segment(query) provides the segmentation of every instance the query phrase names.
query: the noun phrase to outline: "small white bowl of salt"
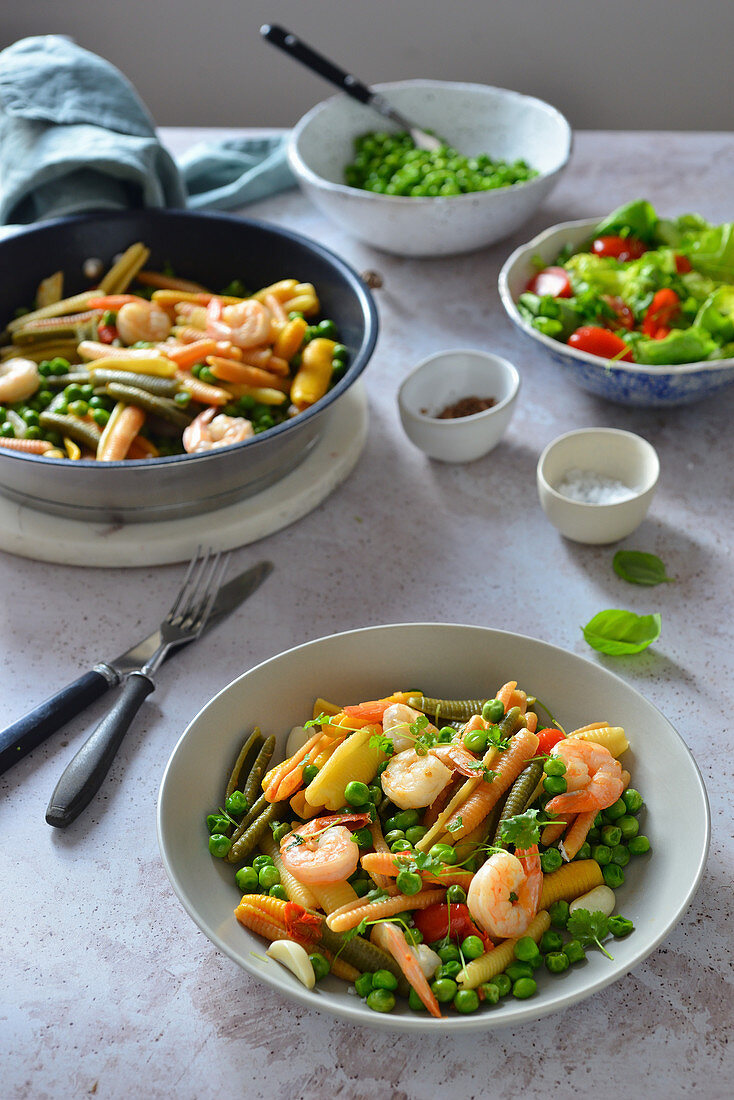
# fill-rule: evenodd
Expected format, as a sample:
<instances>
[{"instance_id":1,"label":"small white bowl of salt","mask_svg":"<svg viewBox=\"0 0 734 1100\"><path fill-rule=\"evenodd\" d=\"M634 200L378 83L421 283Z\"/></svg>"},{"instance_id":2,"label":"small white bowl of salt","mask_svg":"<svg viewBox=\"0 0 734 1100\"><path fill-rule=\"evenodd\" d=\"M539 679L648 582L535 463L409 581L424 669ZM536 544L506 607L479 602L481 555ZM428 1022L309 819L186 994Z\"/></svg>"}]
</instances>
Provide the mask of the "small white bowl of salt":
<instances>
[{"instance_id":1,"label":"small white bowl of salt","mask_svg":"<svg viewBox=\"0 0 734 1100\"><path fill-rule=\"evenodd\" d=\"M549 521L568 539L588 544L609 544L620 540L632 533L646 517L659 477L659 461L656 451L649 442L634 433L614 428L588 428L567 433L553 440L543 451L537 464L537 485L541 505Z\"/></svg>"}]
</instances>

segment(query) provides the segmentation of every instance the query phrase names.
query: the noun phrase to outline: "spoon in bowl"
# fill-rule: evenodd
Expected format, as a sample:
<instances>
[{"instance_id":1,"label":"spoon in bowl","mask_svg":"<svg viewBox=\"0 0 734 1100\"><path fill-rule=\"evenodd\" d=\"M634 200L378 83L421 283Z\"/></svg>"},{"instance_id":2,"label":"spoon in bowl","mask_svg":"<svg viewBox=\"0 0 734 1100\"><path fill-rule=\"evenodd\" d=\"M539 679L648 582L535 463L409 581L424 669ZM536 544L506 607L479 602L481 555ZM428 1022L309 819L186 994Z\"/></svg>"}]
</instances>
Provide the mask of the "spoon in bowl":
<instances>
[{"instance_id":1,"label":"spoon in bowl","mask_svg":"<svg viewBox=\"0 0 734 1100\"><path fill-rule=\"evenodd\" d=\"M429 151L435 151L443 147L444 143L440 139L418 127L404 116L381 95L338 66L318 53L294 35L278 25L265 24L260 29L261 35L268 41L277 46L310 69L334 84L356 100L371 107L394 122L409 133L417 148Z\"/></svg>"}]
</instances>

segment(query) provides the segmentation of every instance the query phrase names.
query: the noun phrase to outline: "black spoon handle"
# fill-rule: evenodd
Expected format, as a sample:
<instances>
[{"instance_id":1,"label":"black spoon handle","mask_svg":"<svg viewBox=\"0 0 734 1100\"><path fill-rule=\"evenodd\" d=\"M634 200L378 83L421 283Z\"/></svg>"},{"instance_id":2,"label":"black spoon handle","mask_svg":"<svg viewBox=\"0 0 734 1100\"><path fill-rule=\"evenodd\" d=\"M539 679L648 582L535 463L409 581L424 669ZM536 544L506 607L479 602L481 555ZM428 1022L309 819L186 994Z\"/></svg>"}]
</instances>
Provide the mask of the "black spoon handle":
<instances>
[{"instance_id":1,"label":"black spoon handle","mask_svg":"<svg viewBox=\"0 0 734 1100\"><path fill-rule=\"evenodd\" d=\"M142 672L132 672L127 680L115 704L67 766L61 776L53 793L46 812L46 823L57 828L64 828L73 822L86 807L99 789L122 741L145 698L154 690L154 682Z\"/></svg>"},{"instance_id":2,"label":"black spoon handle","mask_svg":"<svg viewBox=\"0 0 734 1100\"><path fill-rule=\"evenodd\" d=\"M281 26L265 24L259 30L263 37L289 54L307 67L338 87L354 98L363 103L370 103L377 94L351 74L341 68L311 48L294 35Z\"/></svg>"}]
</instances>

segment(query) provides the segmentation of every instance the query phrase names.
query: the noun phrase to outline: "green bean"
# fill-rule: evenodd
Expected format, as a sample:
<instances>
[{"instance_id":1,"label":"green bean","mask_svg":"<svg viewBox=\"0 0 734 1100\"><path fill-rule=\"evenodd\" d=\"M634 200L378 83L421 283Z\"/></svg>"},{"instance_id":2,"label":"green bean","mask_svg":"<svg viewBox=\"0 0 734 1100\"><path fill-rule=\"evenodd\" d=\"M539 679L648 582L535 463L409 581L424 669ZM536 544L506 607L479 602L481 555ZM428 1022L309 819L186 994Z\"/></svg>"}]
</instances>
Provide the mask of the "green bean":
<instances>
[{"instance_id":1,"label":"green bean","mask_svg":"<svg viewBox=\"0 0 734 1100\"><path fill-rule=\"evenodd\" d=\"M272 734L263 743L256 757L247 779L242 789L249 803L255 802L261 787L261 782L275 749L275 738Z\"/></svg>"},{"instance_id":2,"label":"green bean","mask_svg":"<svg viewBox=\"0 0 734 1100\"><path fill-rule=\"evenodd\" d=\"M496 827L493 838L493 845L507 848L507 843L501 840L502 823L508 818L523 813L527 808L543 772L543 762L538 760L531 763L522 771L510 789Z\"/></svg>"},{"instance_id":3,"label":"green bean","mask_svg":"<svg viewBox=\"0 0 734 1100\"><path fill-rule=\"evenodd\" d=\"M120 384L134 387L161 398L174 396L179 390L179 383L174 379L166 378L121 370L107 369L95 369L93 376L95 383L104 386L111 384Z\"/></svg>"},{"instance_id":4,"label":"green bean","mask_svg":"<svg viewBox=\"0 0 734 1100\"><path fill-rule=\"evenodd\" d=\"M174 402L170 398L159 397L135 386L114 382L105 386L105 394L129 405L134 405L175 425L184 428L190 424L192 417L186 413Z\"/></svg>"},{"instance_id":5,"label":"green bean","mask_svg":"<svg viewBox=\"0 0 734 1100\"><path fill-rule=\"evenodd\" d=\"M419 695L415 695L408 698L408 705L433 717L440 717L442 721L446 719L452 720L466 721L474 715L481 713L482 707L487 699L473 699L453 700L441 699Z\"/></svg>"},{"instance_id":6,"label":"green bean","mask_svg":"<svg viewBox=\"0 0 734 1100\"><path fill-rule=\"evenodd\" d=\"M359 935L347 939L347 934L335 932L328 928L322 914L318 914L322 919L320 938L322 946L362 972L373 972L386 969L398 979L397 989L401 996L408 997L410 986L394 958L375 944Z\"/></svg>"},{"instance_id":7,"label":"green bean","mask_svg":"<svg viewBox=\"0 0 734 1100\"><path fill-rule=\"evenodd\" d=\"M89 424L73 416L54 412L47 409L39 414L39 422L41 427L49 431L55 431L72 439L90 450L96 452L101 436L99 429L94 425Z\"/></svg>"},{"instance_id":8,"label":"green bean","mask_svg":"<svg viewBox=\"0 0 734 1100\"><path fill-rule=\"evenodd\" d=\"M254 820L267 809L270 804L263 793L255 802L254 802L237 827L232 835L232 839L233 843L237 842Z\"/></svg>"},{"instance_id":9,"label":"green bean","mask_svg":"<svg viewBox=\"0 0 734 1100\"><path fill-rule=\"evenodd\" d=\"M279 821L284 817L289 808L288 802L284 800L279 802L268 803L267 808L256 817L253 821L232 844L225 858L232 863L242 863L254 849L261 839L270 828L271 822Z\"/></svg>"},{"instance_id":10,"label":"green bean","mask_svg":"<svg viewBox=\"0 0 734 1100\"><path fill-rule=\"evenodd\" d=\"M262 745L263 739L259 728L255 727L253 731L246 740L239 753L230 775L226 789L225 798L229 797L239 786L240 775L244 770L248 776L253 767L255 755Z\"/></svg>"}]
</instances>

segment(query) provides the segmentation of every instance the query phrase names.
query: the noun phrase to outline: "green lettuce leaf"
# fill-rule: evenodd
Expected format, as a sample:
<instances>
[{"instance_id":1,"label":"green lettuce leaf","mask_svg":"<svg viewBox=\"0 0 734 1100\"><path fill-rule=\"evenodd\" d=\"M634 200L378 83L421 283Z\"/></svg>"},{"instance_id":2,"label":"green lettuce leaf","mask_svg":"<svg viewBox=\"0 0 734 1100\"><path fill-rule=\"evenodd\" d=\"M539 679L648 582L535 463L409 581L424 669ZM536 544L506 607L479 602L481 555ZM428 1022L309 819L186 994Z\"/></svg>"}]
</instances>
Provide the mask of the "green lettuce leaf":
<instances>
[{"instance_id":1,"label":"green lettuce leaf","mask_svg":"<svg viewBox=\"0 0 734 1100\"><path fill-rule=\"evenodd\" d=\"M734 286L722 286L709 295L700 308L693 323L709 332L720 346L734 340Z\"/></svg>"},{"instance_id":2,"label":"green lettuce leaf","mask_svg":"<svg viewBox=\"0 0 734 1100\"><path fill-rule=\"evenodd\" d=\"M703 328L694 326L687 329L674 329L663 339L654 339L639 333L629 333L625 338L632 348L635 361L641 365L661 366L691 363L708 360L719 348L717 341Z\"/></svg>"},{"instance_id":3,"label":"green lettuce leaf","mask_svg":"<svg viewBox=\"0 0 734 1100\"><path fill-rule=\"evenodd\" d=\"M617 208L598 224L594 232L594 237L609 235L630 235L646 242L654 242L658 223L657 215L651 204L646 200L635 200Z\"/></svg>"}]
</instances>

